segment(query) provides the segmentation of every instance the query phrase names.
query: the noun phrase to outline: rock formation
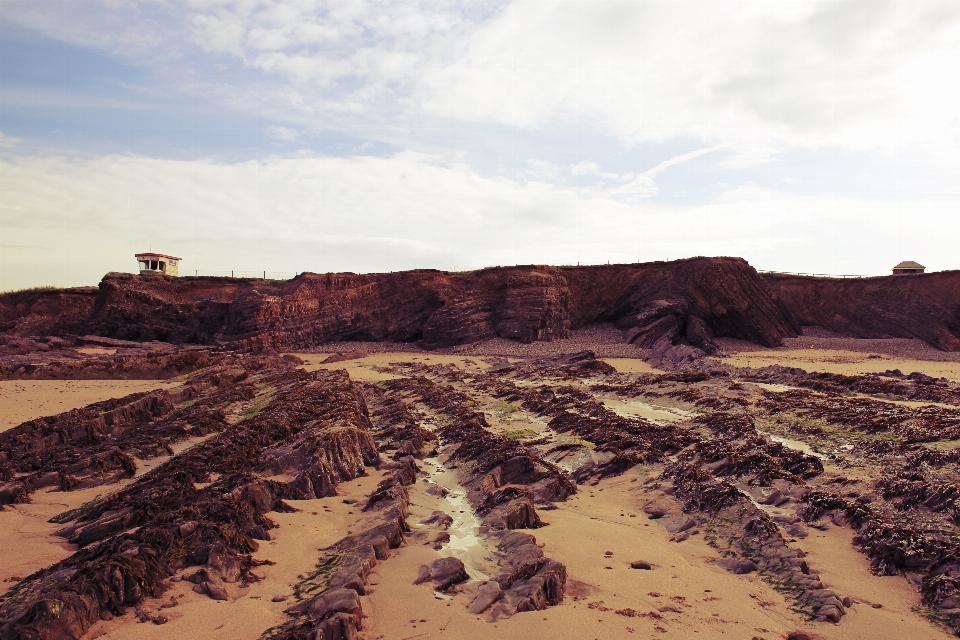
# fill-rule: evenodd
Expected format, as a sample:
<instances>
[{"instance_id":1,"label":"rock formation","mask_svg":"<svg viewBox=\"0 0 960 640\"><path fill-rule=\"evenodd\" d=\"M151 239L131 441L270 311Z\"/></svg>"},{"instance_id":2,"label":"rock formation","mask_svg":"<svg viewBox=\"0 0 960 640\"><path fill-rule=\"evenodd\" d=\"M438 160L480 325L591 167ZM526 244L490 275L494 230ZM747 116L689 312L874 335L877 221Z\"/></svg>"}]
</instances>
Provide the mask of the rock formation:
<instances>
[{"instance_id":1,"label":"rock formation","mask_svg":"<svg viewBox=\"0 0 960 640\"><path fill-rule=\"evenodd\" d=\"M186 344L220 344L256 350L306 348L331 340L418 341L427 348L447 347L498 337L530 342L567 337L570 331L596 322L615 322L633 343L646 347L683 342L711 351L713 336L729 336L776 347L784 337L797 335L798 327L779 305L755 270L742 260L731 258L697 258L669 263L583 267L522 266L453 274L428 270L383 274L303 274L285 283L233 278L176 278L107 274L94 295L89 289L21 292L0 297L0 327L9 338L33 335L93 335L132 341L159 341Z\"/></svg>"},{"instance_id":2,"label":"rock formation","mask_svg":"<svg viewBox=\"0 0 960 640\"><path fill-rule=\"evenodd\" d=\"M155 341L183 344L220 345L250 350L307 348L335 340L418 342L426 348L442 348L498 337L530 342L568 337L570 330L609 321L624 331L627 341L656 352L683 343L711 353L717 350L713 337L732 337L770 347L799 334L801 326L816 325L850 336L919 338L942 350L960 350L960 271L847 280L758 273L743 260L734 258L694 258L666 263L572 267L531 266L497 267L462 274L423 270L383 274L302 274L286 282L233 278L179 278L108 273L97 287L29 290L0 295L0 344L16 344L26 336L92 336L138 342Z\"/></svg>"},{"instance_id":3,"label":"rock formation","mask_svg":"<svg viewBox=\"0 0 960 640\"><path fill-rule=\"evenodd\" d=\"M960 351L960 270L912 276L892 276L856 279L819 278L777 274L764 274L763 278L793 318L801 325L819 326L843 334L859 338L918 338L941 350Z\"/></svg>"}]
</instances>

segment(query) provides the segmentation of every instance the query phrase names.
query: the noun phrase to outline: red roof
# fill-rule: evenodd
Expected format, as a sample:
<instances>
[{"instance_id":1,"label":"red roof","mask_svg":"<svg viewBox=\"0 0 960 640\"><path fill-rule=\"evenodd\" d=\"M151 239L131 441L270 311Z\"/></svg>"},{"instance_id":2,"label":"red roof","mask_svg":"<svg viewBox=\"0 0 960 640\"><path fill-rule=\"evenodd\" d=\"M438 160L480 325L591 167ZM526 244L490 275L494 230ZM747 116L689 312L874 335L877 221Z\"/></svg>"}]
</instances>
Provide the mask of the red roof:
<instances>
[{"instance_id":1,"label":"red roof","mask_svg":"<svg viewBox=\"0 0 960 640\"><path fill-rule=\"evenodd\" d=\"M145 253L139 253L135 254L136 258L148 257L153 258L165 258L173 260L181 260L181 258L165 254L162 254L147 252Z\"/></svg>"}]
</instances>

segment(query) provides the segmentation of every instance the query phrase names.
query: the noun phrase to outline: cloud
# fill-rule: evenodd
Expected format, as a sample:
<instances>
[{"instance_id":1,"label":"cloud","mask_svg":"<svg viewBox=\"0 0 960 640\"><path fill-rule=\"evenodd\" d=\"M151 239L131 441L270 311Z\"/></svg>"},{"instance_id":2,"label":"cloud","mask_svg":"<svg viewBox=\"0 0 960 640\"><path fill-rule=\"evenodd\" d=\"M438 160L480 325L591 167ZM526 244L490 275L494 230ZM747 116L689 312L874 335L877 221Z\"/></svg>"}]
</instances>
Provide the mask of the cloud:
<instances>
[{"instance_id":1,"label":"cloud","mask_svg":"<svg viewBox=\"0 0 960 640\"><path fill-rule=\"evenodd\" d=\"M560 0L513 4L475 30L449 65L432 66L421 88L424 108L441 115L479 121L493 120L524 128L595 119L629 141L662 140L691 135L710 142L731 142L759 137L768 144L844 144L859 148L897 144L895 137L879 135L880 130L898 129L899 141L928 139L960 101L946 78L957 72L960 59L957 37L960 6L950 2L856 2L756 3L568 2Z\"/></svg>"},{"instance_id":2,"label":"cloud","mask_svg":"<svg viewBox=\"0 0 960 640\"><path fill-rule=\"evenodd\" d=\"M149 68L182 91L218 97L226 105L304 122L322 113L338 126L368 127L397 135L429 116L442 120L496 123L520 129L550 129L560 134L571 126L606 132L628 143L693 138L708 144L732 143L749 150L728 161L740 166L767 161L786 146L835 144L857 149L888 148L937 143L960 107L951 79L960 72L960 5L950 0L915 2L844 0L821 2L697 2L547 0L483 3L330 0L322 3L275 0L83 0L66 4L49 0L8 0L0 10L0 16L61 39L91 47ZM225 75L217 70L226 61L238 70Z\"/></svg>"},{"instance_id":3,"label":"cloud","mask_svg":"<svg viewBox=\"0 0 960 640\"><path fill-rule=\"evenodd\" d=\"M601 167L598 163L591 161L582 161L570 167L571 174L575 176L580 176L598 174L601 172Z\"/></svg>"},{"instance_id":4,"label":"cloud","mask_svg":"<svg viewBox=\"0 0 960 640\"><path fill-rule=\"evenodd\" d=\"M540 262L557 263L625 261L704 254L743 254L759 266L800 271L885 272L890 260L918 259L934 268L955 267L957 172L960 168L960 98L951 79L960 73L960 3L947 1L691 2L541 0L529 2L230 0L7 0L0 5L3 23L97 51L142 71L119 82L90 83L90 94L70 95L58 84L4 86L2 107L12 119L34 107L59 114L64 140L78 140L80 158L21 152L16 139L0 134L0 227L6 247L43 246L44 250L0 252L0 287L92 282L109 269L130 269L131 253L152 244L183 256L198 269L365 271ZM223 151L212 142L192 160L149 159L133 139L104 147L71 116L108 108L127 115L134 126L154 119L151 108L196 114L201 106L209 112L245 111L256 116L240 162L217 162ZM284 142L304 147L291 157L272 156ZM93 156L92 148L122 149L120 154ZM37 136L7 125L34 145ZM275 141L257 150L264 131ZM642 174L652 158L667 158Z\"/></svg>"},{"instance_id":5,"label":"cloud","mask_svg":"<svg viewBox=\"0 0 960 640\"><path fill-rule=\"evenodd\" d=\"M388 157L284 158L228 163L209 160L179 161L127 156L88 158L34 156L0 160L0 229L5 245L44 246L46 250L0 252L0 290L44 284L77 285L95 283L105 271L134 269L132 254L149 246L184 258L184 273L194 270L295 272L304 270L376 272L422 267L447 269L523 263L565 264L638 261L699 255L741 255L758 267L794 271L884 273L892 260L917 259L934 269L955 267L955 246L960 240L952 200L889 200L784 192L747 185L731 187L703 204L688 206L618 201L593 188L563 187L538 180L522 181L483 176L462 165L446 166L423 154L401 153Z\"/></svg>"},{"instance_id":6,"label":"cloud","mask_svg":"<svg viewBox=\"0 0 960 640\"><path fill-rule=\"evenodd\" d=\"M288 142L296 141L299 137L299 133L297 130L277 125L271 125L268 129L271 136L276 139L281 141Z\"/></svg>"},{"instance_id":7,"label":"cloud","mask_svg":"<svg viewBox=\"0 0 960 640\"><path fill-rule=\"evenodd\" d=\"M0 149L10 149L15 147L22 142L22 139L13 137L0 132Z\"/></svg>"},{"instance_id":8,"label":"cloud","mask_svg":"<svg viewBox=\"0 0 960 640\"><path fill-rule=\"evenodd\" d=\"M702 156L722 149L723 145L710 147L696 150L667 159L628 182L612 191L612 196L638 196L644 198L656 196L659 192L654 178L670 167L685 163Z\"/></svg>"}]
</instances>

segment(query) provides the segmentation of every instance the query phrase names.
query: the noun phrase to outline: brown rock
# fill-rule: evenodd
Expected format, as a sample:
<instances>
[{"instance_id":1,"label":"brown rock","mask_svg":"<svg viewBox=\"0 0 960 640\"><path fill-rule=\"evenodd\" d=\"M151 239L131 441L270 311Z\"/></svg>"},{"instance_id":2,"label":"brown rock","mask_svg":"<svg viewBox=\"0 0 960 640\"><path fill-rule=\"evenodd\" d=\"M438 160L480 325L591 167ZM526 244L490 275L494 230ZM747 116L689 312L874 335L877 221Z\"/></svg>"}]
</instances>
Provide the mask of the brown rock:
<instances>
[{"instance_id":1,"label":"brown rock","mask_svg":"<svg viewBox=\"0 0 960 640\"><path fill-rule=\"evenodd\" d=\"M417 577L413 584L420 584L427 581L432 581L435 590L443 591L453 585L468 579L463 563L459 559L452 557L444 557L433 561L428 565L421 566Z\"/></svg>"},{"instance_id":2,"label":"brown rock","mask_svg":"<svg viewBox=\"0 0 960 640\"><path fill-rule=\"evenodd\" d=\"M567 337L571 327L613 319L638 344L645 346L678 340L709 351L714 349L712 336L728 336L777 347L783 337L797 335L798 327L782 310L763 278L743 260L730 258L696 258L668 263L582 267L497 267L469 273L451 274L426 270L386 274L302 274L287 283L235 278L218 282L205 279L131 276L126 274L107 274L96 289L25 292L0 299L0 323L34 334L63 332L181 343L235 343L257 351L311 346L338 339L410 341L419 338L429 348L469 343L495 337L531 342Z\"/></svg>"},{"instance_id":3,"label":"brown rock","mask_svg":"<svg viewBox=\"0 0 960 640\"><path fill-rule=\"evenodd\" d=\"M729 558L724 558L716 561L717 564L723 567L732 573L739 575L747 574L758 570L758 566L752 561L743 559Z\"/></svg>"},{"instance_id":4,"label":"brown rock","mask_svg":"<svg viewBox=\"0 0 960 640\"><path fill-rule=\"evenodd\" d=\"M335 353L330 355L321 362L324 364L334 363L338 362L364 358L369 355L366 351L359 350L343 353Z\"/></svg>"},{"instance_id":5,"label":"brown rock","mask_svg":"<svg viewBox=\"0 0 960 640\"><path fill-rule=\"evenodd\" d=\"M474 615L477 615L487 610L493 604L503 596L503 592L498 583L494 581L489 581L481 584L479 592L467 608L468 612Z\"/></svg>"},{"instance_id":6,"label":"brown rock","mask_svg":"<svg viewBox=\"0 0 960 640\"><path fill-rule=\"evenodd\" d=\"M333 613L345 613L354 617L358 628L360 628L362 610L359 596L356 591L349 589L332 589L311 599L306 605L305 609L314 620L323 620L327 618Z\"/></svg>"}]
</instances>

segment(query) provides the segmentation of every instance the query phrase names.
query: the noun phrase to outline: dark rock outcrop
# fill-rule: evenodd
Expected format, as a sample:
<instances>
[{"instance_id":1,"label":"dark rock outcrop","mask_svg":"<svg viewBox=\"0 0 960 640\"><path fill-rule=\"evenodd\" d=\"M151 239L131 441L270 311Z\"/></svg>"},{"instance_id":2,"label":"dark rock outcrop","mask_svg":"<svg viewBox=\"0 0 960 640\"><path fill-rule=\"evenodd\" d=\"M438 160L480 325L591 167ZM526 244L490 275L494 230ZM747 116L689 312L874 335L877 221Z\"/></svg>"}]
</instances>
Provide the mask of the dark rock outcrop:
<instances>
[{"instance_id":1,"label":"dark rock outcrop","mask_svg":"<svg viewBox=\"0 0 960 640\"><path fill-rule=\"evenodd\" d=\"M275 481L251 472L264 460L264 452L281 450L287 445L302 469L333 484L365 473L363 465L380 463L369 434L370 425L363 396L344 373L288 371L259 379L277 390L258 414L224 429L221 434L184 452L114 494L52 519L67 526L58 533L82 548L68 558L21 581L0 601L0 639L25 637L41 639L80 638L104 613L115 617L148 596L160 596L165 578L191 565L200 567L187 578L196 584L196 590L215 599L228 599L231 582L249 583L260 579L250 570L258 564L249 554L259 546L250 532L277 527L265 514L290 509L282 500L306 497L305 491L292 482ZM377 555L381 546L396 546L402 539L404 503L390 512L388 501L383 501L385 524L348 548Z\"/></svg>"},{"instance_id":2,"label":"dark rock outcrop","mask_svg":"<svg viewBox=\"0 0 960 640\"><path fill-rule=\"evenodd\" d=\"M859 338L914 338L922 340L943 351L960 351L960 270L910 276L892 276L858 279L819 278L778 274L764 274L763 278L785 308L800 325L818 326L843 334Z\"/></svg>"},{"instance_id":3,"label":"dark rock outcrop","mask_svg":"<svg viewBox=\"0 0 960 640\"><path fill-rule=\"evenodd\" d=\"M716 350L712 338L725 335L773 347L798 330L754 269L739 258L696 258L668 263L582 267L521 266L454 274L429 270L381 274L303 274L282 283L236 278L178 278L107 274L95 295L88 289L9 294L0 297L0 324L10 336L90 334L132 341L159 341L186 344L226 344L254 350L309 347L331 340L418 341L427 348L445 347L499 337L531 342L568 337L570 330L598 322L616 322L633 342L646 347L683 342L708 351Z\"/></svg>"},{"instance_id":4,"label":"dark rock outcrop","mask_svg":"<svg viewBox=\"0 0 960 640\"><path fill-rule=\"evenodd\" d=\"M860 279L835 279L758 273L740 258L694 258L666 263L572 267L531 266L499 267L457 274L428 270L380 274L302 274L284 283L238 278L178 278L107 274L97 288L31 290L0 295L0 337L91 335L142 342L150 340L183 344L225 344L254 350L307 348L332 340L421 342L427 348L445 347L499 337L529 342L566 338L571 330L600 322L614 322L632 343L662 352L669 345L688 345L709 353L717 350L714 337L735 338L775 347L786 337L797 336L801 325L815 325L852 336L919 338L942 350L960 350L960 271Z\"/></svg>"}]
</instances>

